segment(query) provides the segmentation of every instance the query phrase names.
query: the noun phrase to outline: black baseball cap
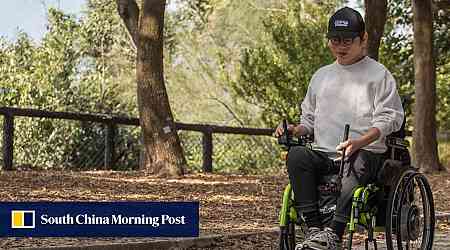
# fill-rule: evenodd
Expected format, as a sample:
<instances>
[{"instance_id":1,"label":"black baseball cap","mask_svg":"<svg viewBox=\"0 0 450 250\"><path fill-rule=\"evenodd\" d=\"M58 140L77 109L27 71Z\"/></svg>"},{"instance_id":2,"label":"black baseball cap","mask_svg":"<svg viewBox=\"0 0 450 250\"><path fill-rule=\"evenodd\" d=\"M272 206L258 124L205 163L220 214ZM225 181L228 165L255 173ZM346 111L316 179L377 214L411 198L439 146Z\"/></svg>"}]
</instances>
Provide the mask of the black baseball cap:
<instances>
[{"instance_id":1,"label":"black baseball cap","mask_svg":"<svg viewBox=\"0 0 450 250\"><path fill-rule=\"evenodd\" d=\"M363 19L360 13L354 9L347 7L345 7L338 10L330 17L328 27L327 38L339 37L346 38L354 38L363 34L365 30L365 24Z\"/></svg>"}]
</instances>

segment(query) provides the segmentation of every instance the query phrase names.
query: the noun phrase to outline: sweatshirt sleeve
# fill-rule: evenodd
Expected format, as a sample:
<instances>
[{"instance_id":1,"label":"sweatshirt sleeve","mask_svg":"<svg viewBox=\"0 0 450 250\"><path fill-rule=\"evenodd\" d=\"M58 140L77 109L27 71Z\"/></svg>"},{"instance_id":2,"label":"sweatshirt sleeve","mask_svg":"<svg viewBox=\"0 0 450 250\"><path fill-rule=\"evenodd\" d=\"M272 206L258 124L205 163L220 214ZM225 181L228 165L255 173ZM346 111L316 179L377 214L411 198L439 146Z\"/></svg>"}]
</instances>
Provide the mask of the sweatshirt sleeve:
<instances>
[{"instance_id":1,"label":"sweatshirt sleeve","mask_svg":"<svg viewBox=\"0 0 450 250\"><path fill-rule=\"evenodd\" d=\"M312 90L313 81L314 77L313 78L310 83L305 97L303 101L300 106L301 112L300 121L300 125L304 126L306 129L308 134L313 134L314 132L314 113L316 101L315 99L315 95Z\"/></svg>"},{"instance_id":2,"label":"sweatshirt sleeve","mask_svg":"<svg viewBox=\"0 0 450 250\"><path fill-rule=\"evenodd\" d=\"M383 80L378 85L375 92L374 107L375 107L372 121L372 125L380 130L382 138L400 129L403 122L404 117L404 113L400 97L397 90L395 80L389 71L386 70L385 76Z\"/></svg>"}]
</instances>

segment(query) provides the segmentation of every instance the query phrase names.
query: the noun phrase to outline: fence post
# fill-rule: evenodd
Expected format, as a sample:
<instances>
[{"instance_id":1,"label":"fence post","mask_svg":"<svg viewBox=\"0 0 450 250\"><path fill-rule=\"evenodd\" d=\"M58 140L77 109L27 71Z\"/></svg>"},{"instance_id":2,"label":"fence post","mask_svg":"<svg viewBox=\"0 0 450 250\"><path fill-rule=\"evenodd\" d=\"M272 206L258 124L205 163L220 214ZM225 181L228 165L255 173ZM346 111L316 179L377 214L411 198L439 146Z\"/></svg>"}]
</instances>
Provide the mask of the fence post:
<instances>
[{"instance_id":1,"label":"fence post","mask_svg":"<svg viewBox=\"0 0 450 250\"><path fill-rule=\"evenodd\" d=\"M116 124L112 123L107 123L105 139L105 155L104 168L106 169L110 169L110 170L114 168L115 160L115 144L114 140L116 132Z\"/></svg>"},{"instance_id":2,"label":"fence post","mask_svg":"<svg viewBox=\"0 0 450 250\"><path fill-rule=\"evenodd\" d=\"M13 153L14 131L14 116L8 113L4 115L3 134L3 165L5 170L13 170Z\"/></svg>"},{"instance_id":3,"label":"fence post","mask_svg":"<svg viewBox=\"0 0 450 250\"><path fill-rule=\"evenodd\" d=\"M202 145L203 143L203 171L207 173L211 173L213 169L212 168L212 162L213 146L212 135L212 131L211 129L207 129L207 130L203 132Z\"/></svg>"}]
</instances>

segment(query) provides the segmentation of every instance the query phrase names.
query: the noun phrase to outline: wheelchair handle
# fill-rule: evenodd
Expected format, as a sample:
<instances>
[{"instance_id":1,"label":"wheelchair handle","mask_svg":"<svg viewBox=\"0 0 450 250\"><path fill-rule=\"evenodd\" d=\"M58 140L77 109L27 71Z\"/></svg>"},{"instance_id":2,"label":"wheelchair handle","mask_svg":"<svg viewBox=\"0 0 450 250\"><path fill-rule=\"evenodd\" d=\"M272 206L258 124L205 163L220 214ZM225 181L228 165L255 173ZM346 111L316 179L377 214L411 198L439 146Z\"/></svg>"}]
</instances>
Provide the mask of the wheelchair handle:
<instances>
[{"instance_id":1,"label":"wheelchair handle","mask_svg":"<svg viewBox=\"0 0 450 250\"><path fill-rule=\"evenodd\" d=\"M342 153L342 157L340 162L339 179L338 183L339 185L339 191L342 184L341 181L343 177L343 174L345 162L345 157L346 149L344 148ZM345 124L344 133L343 142L347 141L349 136L349 132L350 126L349 124Z\"/></svg>"},{"instance_id":2,"label":"wheelchair handle","mask_svg":"<svg viewBox=\"0 0 450 250\"><path fill-rule=\"evenodd\" d=\"M286 119L283 119L283 128L285 133L287 133L285 131L287 131L287 123Z\"/></svg>"},{"instance_id":3,"label":"wheelchair handle","mask_svg":"<svg viewBox=\"0 0 450 250\"><path fill-rule=\"evenodd\" d=\"M283 136L285 137L286 141L286 146L289 147L290 147L290 137L289 133L286 119L283 119Z\"/></svg>"},{"instance_id":4,"label":"wheelchair handle","mask_svg":"<svg viewBox=\"0 0 450 250\"><path fill-rule=\"evenodd\" d=\"M291 142L286 119L283 119L282 125L283 129L283 134L279 137L278 138L278 144L283 145L284 145L289 148L290 148L291 144Z\"/></svg>"},{"instance_id":5,"label":"wheelchair handle","mask_svg":"<svg viewBox=\"0 0 450 250\"><path fill-rule=\"evenodd\" d=\"M305 146L313 141L313 136L311 135L303 135L295 139L293 137L289 132L288 129L288 125L286 119L283 119L282 125L283 129L283 133L282 135L278 137L278 144L280 145L284 145L288 151L291 147L300 146Z\"/></svg>"}]
</instances>

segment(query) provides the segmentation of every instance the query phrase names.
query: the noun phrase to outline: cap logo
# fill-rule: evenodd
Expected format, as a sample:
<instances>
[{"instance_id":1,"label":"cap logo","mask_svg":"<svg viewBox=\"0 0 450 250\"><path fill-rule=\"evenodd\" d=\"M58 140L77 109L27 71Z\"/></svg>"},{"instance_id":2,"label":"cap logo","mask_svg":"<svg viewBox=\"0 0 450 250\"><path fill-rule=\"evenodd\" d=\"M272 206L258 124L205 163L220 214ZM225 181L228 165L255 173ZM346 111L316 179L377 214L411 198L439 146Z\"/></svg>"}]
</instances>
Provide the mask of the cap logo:
<instances>
[{"instance_id":1,"label":"cap logo","mask_svg":"<svg viewBox=\"0 0 450 250\"><path fill-rule=\"evenodd\" d=\"M345 20L335 20L334 25L335 23L335 27L348 27L349 25L349 21Z\"/></svg>"}]
</instances>

